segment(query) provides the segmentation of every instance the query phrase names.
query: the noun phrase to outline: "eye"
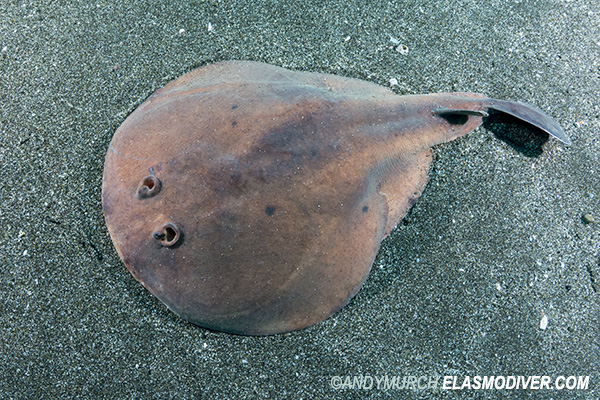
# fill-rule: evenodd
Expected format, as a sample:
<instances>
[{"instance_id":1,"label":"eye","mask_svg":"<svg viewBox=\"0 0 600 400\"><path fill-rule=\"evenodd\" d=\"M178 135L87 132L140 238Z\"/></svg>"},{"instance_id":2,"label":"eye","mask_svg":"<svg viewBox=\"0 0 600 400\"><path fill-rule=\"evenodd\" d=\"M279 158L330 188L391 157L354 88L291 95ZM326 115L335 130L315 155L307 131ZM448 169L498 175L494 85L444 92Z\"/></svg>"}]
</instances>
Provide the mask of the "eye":
<instances>
[{"instance_id":1,"label":"eye","mask_svg":"<svg viewBox=\"0 0 600 400\"><path fill-rule=\"evenodd\" d=\"M174 246L181 238L182 234L179 228L175 224L168 222L170 223L165 224L158 229L153 233L153 238L157 241L163 246L168 247Z\"/></svg>"},{"instance_id":2,"label":"eye","mask_svg":"<svg viewBox=\"0 0 600 400\"><path fill-rule=\"evenodd\" d=\"M137 194L140 199L148 198L154 196L160 192L162 184L160 180L154 175L150 175L143 178L138 187Z\"/></svg>"}]
</instances>

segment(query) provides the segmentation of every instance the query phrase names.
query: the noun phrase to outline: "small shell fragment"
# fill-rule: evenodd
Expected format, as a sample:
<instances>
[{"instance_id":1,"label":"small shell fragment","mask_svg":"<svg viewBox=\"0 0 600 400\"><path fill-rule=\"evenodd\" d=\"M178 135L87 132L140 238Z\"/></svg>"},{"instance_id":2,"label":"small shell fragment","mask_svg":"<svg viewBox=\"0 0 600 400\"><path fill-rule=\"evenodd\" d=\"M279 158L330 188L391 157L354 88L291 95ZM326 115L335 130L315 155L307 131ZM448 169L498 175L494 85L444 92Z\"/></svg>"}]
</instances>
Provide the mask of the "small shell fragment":
<instances>
[{"instance_id":1,"label":"small shell fragment","mask_svg":"<svg viewBox=\"0 0 600 400\"><path fill-rule=\"evenodd\" d=\"M404 55L408 54L409 50L407 46L403 44L400 44L400 45L396 47L396 51Z\"/></svg>"}]
</instances>

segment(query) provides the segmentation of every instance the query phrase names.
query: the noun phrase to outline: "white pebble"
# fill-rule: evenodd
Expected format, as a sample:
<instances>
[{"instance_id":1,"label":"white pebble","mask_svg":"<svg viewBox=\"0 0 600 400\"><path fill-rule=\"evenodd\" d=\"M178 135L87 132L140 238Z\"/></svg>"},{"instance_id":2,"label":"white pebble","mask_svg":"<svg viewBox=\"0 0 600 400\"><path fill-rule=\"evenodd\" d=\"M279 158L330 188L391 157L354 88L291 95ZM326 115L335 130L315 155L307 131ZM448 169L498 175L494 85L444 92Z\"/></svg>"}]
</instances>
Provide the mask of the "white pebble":
<instances>
[{"instance_id":1,"label":"white pebble","mask_svg":"<svg viewBox=\"0 0 600 400\"><path fill-rule=\"evenodd\" d=\"M540 322L540 328L541 330L545 330L547 327L548 323L548 319L546 315L543 315L543 316Z\"/></svg>"},{"instance_id":2,"label":"white pebble","mask_svg":"<svg viewBox=\"0 0 600 400\"><path fill-rule=\"evenodd\" d=\"M398 86L398 80L395 78L391 78L389 81L389 83L390 87L397 86Z\"/></svg>"}]
</instances>

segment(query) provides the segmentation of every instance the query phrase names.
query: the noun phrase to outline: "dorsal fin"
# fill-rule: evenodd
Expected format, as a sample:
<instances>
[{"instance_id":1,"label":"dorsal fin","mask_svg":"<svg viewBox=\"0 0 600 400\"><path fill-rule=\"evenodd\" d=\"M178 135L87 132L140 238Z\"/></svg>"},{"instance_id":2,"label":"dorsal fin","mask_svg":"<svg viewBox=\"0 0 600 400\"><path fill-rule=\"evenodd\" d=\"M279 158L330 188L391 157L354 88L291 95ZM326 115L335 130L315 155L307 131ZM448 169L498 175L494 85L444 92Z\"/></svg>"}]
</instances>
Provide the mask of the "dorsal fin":
<instances>
[{"instance_id":1,"label":"dorsal fin","mask_svg":"<svg viewBox=\"0 0 600 400\"><path fill-rule=\"evenodd\" d=\"M448 115L467 115L467 116L471 115L474 116L487 117L490 115L486 112L481 110L465 109L459 109L444 107L440 107L431 112L435 115L439 115L443 116Z\"/></svg>"}]
</instances>

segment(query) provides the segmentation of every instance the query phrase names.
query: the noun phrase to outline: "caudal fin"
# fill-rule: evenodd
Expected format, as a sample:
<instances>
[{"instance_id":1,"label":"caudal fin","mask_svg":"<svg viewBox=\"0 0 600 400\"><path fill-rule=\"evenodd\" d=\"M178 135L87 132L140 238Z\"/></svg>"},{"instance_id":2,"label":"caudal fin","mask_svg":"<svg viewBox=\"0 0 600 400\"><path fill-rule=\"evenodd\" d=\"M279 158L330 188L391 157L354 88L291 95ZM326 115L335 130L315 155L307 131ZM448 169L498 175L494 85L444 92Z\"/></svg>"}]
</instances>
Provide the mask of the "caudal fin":
<instances>
[{"instance_id":1,"label":"caudal fin","mask_svg":"<svg viewBox=\"0 0 600 400\"><path fill-rule=\"evenodd\" d=\"M567 145L571 145L571 141L567 136L565 132L557 122L538 108L530 104L524 102L490 99L484 103L488 108L488 109L508 114L528 123L546 132Z\"/></svg>"}]
</instances>

